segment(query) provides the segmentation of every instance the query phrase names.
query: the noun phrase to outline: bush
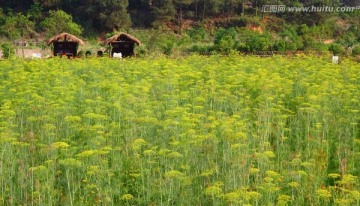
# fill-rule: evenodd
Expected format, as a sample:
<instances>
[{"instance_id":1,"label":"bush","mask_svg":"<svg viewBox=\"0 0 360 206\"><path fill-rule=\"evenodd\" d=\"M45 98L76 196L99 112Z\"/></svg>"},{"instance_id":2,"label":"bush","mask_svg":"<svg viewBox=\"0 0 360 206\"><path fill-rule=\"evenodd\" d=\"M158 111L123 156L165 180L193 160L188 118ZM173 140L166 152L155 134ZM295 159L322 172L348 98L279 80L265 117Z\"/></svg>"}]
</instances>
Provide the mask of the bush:
<instances>
[{"instance_id":1,"label":"bush","mask_svg":"<svg viewBox=\"0 0 360 206\"><path fill-rule=\"evenodd\" d=\"M163 53L167 55L171 55L175 46L175 42L171 40L167 41L163 44L162 44L160 48L161 48Z\"/></svg>"},{"instance_id":2,"label":"bush","mask_svg":"<svg viewBox=\"0 0 360 206\"><path fill-rule=\"evenodd\" d=\"M3 55L3 58L9 58L15 55L15 49L13 45L9 43L3 43L1 46L2 51Z\"/></svg>"},{"instance_id":3,"label":"bush","mask_svg":"<svg viewBox=\"0 0 360 206\"><path fill-rule=\"evenodd\" d=\"M241 52L246 52L250 50L249 48L245 43L241 42L237 42L236 46L236 50L240 51Z\"/></svg>"},{"instance_id":4,"label":"bush","mask_svg":"<svg viewBox=\"0 0 360 206\"><path fill-rule=\"evenodd\" d=\"M236 44L236 40L237 34L235 29L233 28L226 29L220 28L216 33L214 42L214 46L216 50L223 52L228 52L233 49L234 49Z\"/></svg>"},{"instance_id":5,"label":"bush","mask_svg":"<svg viewBox=\"0 0 360 206\"><path fill-rule=\"evenodd\" d=\"M267 51L271 49L273 45L271 36L268 32L263 34L256 31L252 31L245 29L241 29L237 31L233 28L227 29L219 29L215 36L214 44L214 48L218 51L227 53L231 50L235 49L239 51L245 52L250 51Z\"/></svg>"},{"instance_id":6,"label":"bush","mask_svg":"<svg viewBox=\"0 0 360 206\"><path fill-rule=\"evenodd\" d=\"M360 55L360 45L356 46L352 49L352 55L355 56Z\"/></svg>"},{"instance_id":7,"label":"bush","mask_svg":"<svg viewBox=\"0 0 360 206\"><path fill-rule=\"evenodd\" d=\"M215 37L214 44L216 45L220 44L221 40L225 38L230 38L235 40L235 39L237 35L236 29L232 28L227 29L221 28L219 29L218 29L215 35Z\"/></svg>"},{"instance_id":8,"label":"bush","mask_svg":"<svg viewBox=\"0 0 360 206\"><path fill-rule=\"evenodd\" d=\"M261 34L255 34L250 38L248 39L247 44L249 47L250 51L265 51L270 49L271 47L271 41L269 36Z\"/></svg>"},{"instance_id":9,"label":"bush","mask_svg":"<svg viewBox=\"0 0 360 206\"><path fill-rule=\"evenodd\" d=\"M289 25L285 25L283 29L279 34L281 38L281 40L277 41L274 46L275 50L280 51L294 51L298 49L302 49L303 47L302 39L297 33L297 27L295 26Z\"/></svg>"},{"instance_id":10,"label":"bush","mask_svg":"<svg viewBox=\"0 0 360 206\"><path fill-rule=\"evenodd\" d=\"M143 39L142 44L142 46L134 48L138 51L135 52L141 55L155 53L162 53L168 55L172 54L177 47L180 43L184 43L182 42L186 40L177 41L175 34L172 33L162 32L159 30L154 30L156 31L152 31L146 38L145 36L139 39Z\"/></svg>"},{"instance_id":11,"label":"bush","mask_svg":"<svg viewBox=\"0 0 360 206\"><path fill-rule=\"evenodd\" d=\"M230 36L225 36L221 38L217 45L218 50L222 52L226 52L226 53L233 49L235 44L235 40Z\"/></svg>"},{"instance_id":12,"label":"bush","mask_svg":"<svg viewBox=\"0 0 360 206\"><path fill-rule=\"evenodd\" d=\"M147 50L145 46L143 45L141 45L135 48L135 53L140 56L143 56L147 54Z\"/></svg>"},{"instance_id":13,"label":"bush","mask_svg":"<svg viewBox=\"0 0 360 206\"><path fill-rule=\"evenodd\" d=\"M207 35L206 31L203 27L200 27L196 28L192 28L187 31L187 33L190 37L192 39L195 41L200 41L205 39Z\"/></svg>"},{"instance_id":14,"label":"bush","mask_svg":"<svg viewBox=\"0 0 360 206\"><path fill-rule=\"evenodd\" d=\"M195 52L199 54L210 54L210 52L214 49L210 46L208 45L193 45L190 50L190 52Z\"/></svg>"},{"instance_id":15,"label":"bush","mask_svg":"<svg viewBox=\"0 0 360 206\"><path fill-rule=\"evenodd\" d=\"M283 39L280 40L274 44L274 49L277 51L293 51L297 50L297 45L296 43L291 41L287 41Z\"/></svg>"},{"instance_id":16,"label":"bush","mask_svg":"<svg viewBox=\"0 0 360 206\"><path fill-rule=\"evenodd\" d=\"M332 44L330 45L328 50L332 52L334 56L335 55L339 55L342 51L342 47L338 44Z\"/></svg>"},{"instance_id":17,"label":"bush","mask_svg":"<svg viewBox=\"0 0 360 206\"><path fill-rule=\"evenodd\" d=\"M261 33L254 31L250 31L245 29L241 29L238 33L239 33L239 41L237 44L237 49L240 51L265 51L270 50L273 45L272 44L271 34L265 33L261 34Z\"/></svg>"}]
</instances>

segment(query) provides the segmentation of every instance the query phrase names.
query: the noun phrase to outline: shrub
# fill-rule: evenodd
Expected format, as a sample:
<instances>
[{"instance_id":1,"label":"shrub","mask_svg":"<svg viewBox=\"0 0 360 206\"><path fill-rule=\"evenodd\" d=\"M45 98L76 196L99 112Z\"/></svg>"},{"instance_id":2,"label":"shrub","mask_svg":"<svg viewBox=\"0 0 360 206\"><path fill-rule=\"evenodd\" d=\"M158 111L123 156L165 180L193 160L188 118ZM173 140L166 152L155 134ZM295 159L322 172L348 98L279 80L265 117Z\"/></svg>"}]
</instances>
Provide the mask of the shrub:
<instances>
[{"instance_id":1,"label":"shrub","mask_svg":"<svg viewBox=\"0 0 360 206\"><path fill-rule=\"evenodd\" d=\"M230 36L223 36L225 37L221 38L217 45L218 50L222 52L228 52L232 49L233 49L235 44L235 40Z\"/></svg>"},{"instance_id":2,"label":"shrub","mask_svg":"<svg viewBox=\"0 0 360 206\"><path fill-rule=\"evenodd\" d=\"M230 38L235 40L235 39L237 35L236 29L232 28L227 29L221 28L219 29L218 29L215 35L215 37L214 44L216 45L220 44L221 40L225 38L229 38L230 36Z\"/></svg>"},{"instance_id":3,"label":"shrub","mask_svg":"<svg viewBox=\"0 0 360 206\"><path fill-rule=\"evenodd\" d=\"M163 54L170 55L172 54L174 49L177 44L176 40L176 36L174 34L168 33L170 34L163 34L158 36L156 40L156 44Z\"/></svg>"},{"instance_id":4,"label":"shrub","mask_svg":"<svg viewBox=\"0 0 360 206\"><path fill-rule=\"evenodd\" d=\"M330 51L334 54L332 55L339 55L342 51L342 47L338 44L331 44L328 49Z\"/></svg>"},{"instance_id":5,"label":"shrub","mask_svg":"<svg viewBox=\"0 0 360 206\"><path fill-rule=\"evenodd\" d=\"M263 51L270 50L272 46L272 44L271 35L267 33L262 33L264 34L255 31L251 31L244 29L242 29L238 31L239 36L239 40L237 48L240 51Z\"/></svg>"},{"instance_id":6,"label":"shrub","mask_svg":"<svg viewBox=\"0 0 360 206\"><path fill-rule=\"evenodd\" d=\"M281 33L279 33L279 34L282 39L275 43L274 48L279 51L292 51L303 48L303 45L301 37L297 34L297 27L295 26L289 25L285 25Z\"/></svg>"},{"instance_id":7,"label":"shrub","mask_svg":"<svg viewBox=\"0 0 360 206\"><path fill-rule=\"evenodd\" d=\"M207 35L206 30L202 27L198 27L196 28L192 28L187 31L187 33L190 37L192 40L196 41L200 41L205 39Z\"/></svg>"},{"instance_id":8,"label":"shrub","mask_svg":"<svg viewBox=\"0 0 360 206\"><path fill-rule=\"evenodd\" d=\"M236 39L237 35L236 30L233 28L226 29L220 28L216 33L214 42L214 46L216 50L223 52L227 52L235 48L236 43Z\"/></svg>"},{"instance_id":9,"label":"shrub","mask_svg":"<svg viewBox=\"0 0 360 206\"><path fill-rule=\"evenodd\" d=\"M215 36L214 44L214 48L218 51L227 53L231 50L234 49L245 52L248 51L265 51L270 50L273 45L272 42L271 35L268 33L260 33L256 31L252 31L245 29L239 29L237 32L234 28L224 29L223 28L218 30Z\"/></svg>"},{"instance_id":10,"label":"shrub","mask_svg":"<svg viewBox=\"0 0 360 206\"><path fill-rule=\"evenodd\" d=\"M201 54L209 54L212 50L213 48L211 46L207 45L194 45L190 48L190 52L195 52Z\"/></svg>"},{"instance_id":11,"label":"shrub","mask_svg":"<svg viewBox=\"0 0 360 206\"><path fill-rule=\"evenodd\" d=\"M1 46L1 47L3 54L3 58L9 58L15 55L15 49L13 45L9 43L3 43Z\"/></svg>"},{"instance_id":12,"label":"shrub","mask_svg":"<svg viewBox=\"0 0 360 206\"><path fill-rule=\"evenodd\" d=\"M243 52L249 51L250 50L248 46L243 42L239 42L241 41L237 42L236 46L236 50Z\"/></svg>"},{"instance_id":13,"label":"shrub","mask_svg":"<svg viewBox=\"0 0 360 206\"><path fill-rule=\"evenodd\" d=\"M247 44L249 47L250 51L265 51L270 49L271 47L271 41L269 36L262 34L255 34L250 38L248 39Z\"/></svg>"},{"instance_id":14,"label":"shrub","mask_svg":"<svg viewBox=\"0 0 360 206\"><path fill-rule=\"evenodd\" d=\"M274 49L277 51L295 51L297 49L297 45L296 42L288 41L287 41L283 39L280 40L274 44Z\"/></svg>"},{"instance_id":15,"label":"shrub","mask_svg":"<svg viewBox=\"0 0 360 206\"><path fill-rule=\"evenodd\" d=\"M162 52L167 55L171 55L175 46L175 42L170 40L168 41L167 41L163 44L161 46Z\"/></svg>"},{"instance_id":16,"label":"shrub","mask_svg":"<svg viewBox=\"0 0 360 206\"><path fill-rule=\"evenodd\" d=\"M360 55L360 45L355 46L352 50L352 55L353 55L355 56Z\"/></svg>"},{"instance_id":17,"label":"shrub","mask_svg":"<svg viewBox=\"0 0 360 206\"><path fill-rule=\"evenodd\" d=\"M276 43L274 46L274 49L277 51L285 51L287 50L286 47L287 42L286 41L281 39L282 40L280 40L277 42Z\"/></svg>"}]
</instances>

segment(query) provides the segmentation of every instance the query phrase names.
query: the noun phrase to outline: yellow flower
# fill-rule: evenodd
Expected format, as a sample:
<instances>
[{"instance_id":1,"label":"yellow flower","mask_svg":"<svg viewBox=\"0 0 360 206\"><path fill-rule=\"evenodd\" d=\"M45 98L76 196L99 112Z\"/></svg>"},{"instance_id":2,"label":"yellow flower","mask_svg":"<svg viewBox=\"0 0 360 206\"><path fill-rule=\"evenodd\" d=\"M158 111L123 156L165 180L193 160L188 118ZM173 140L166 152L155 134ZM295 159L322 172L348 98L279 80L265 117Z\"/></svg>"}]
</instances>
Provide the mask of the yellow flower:
<instances>
[{"instance_id":1,"label":"yellow flower","mask_svg":"<svg viewBox=\"0 0 360 206\"><path fill-rule=\"evenodd\" d=\"M279 195L277 199L278 203L277 201L277 206L285 206L289 204L287 203L291 201L291 197L287 195L280 195L280 197Z\"/></svg>"},{"instance_id":2,"label":"yellow flower","mask_svg":"<svg viewBox=\"0 0 360 206\"><path fill-rule=\"evenodd\" d=\"M133 145L131 145L134 150L138 150L143 146L147 145L147 142L142 138L138 138L134 140L132 144Z\"/></svg>"},{"instance_id":3,"label":"yellow flower","mask_svg":"<svg viewBox=\"0 0 360 206\"><path fill-rule=\"evenodd\" d=\"M334 173L330 173L329 175L328 173L328 177L334 179L336 179L340 177L342 175Z\"/></svg>"},{"instance_id":4,"label":"yellow flower","mask_svg":"<svg viewBox=\"0 0 360 206\"><path fill-rule=\"evenodd\" d=\"M76 155L78 157L82 158L91 156L98 153L98 150L86 150Z\"/></svg>"},{"instance_id":5,"label":"yellow flower","mask_svg":"<svg viewBox=\"0 0 360 206\"><path fill-rule=\"evenodd\" d=\"M261 171L257 168L250 168L249 171L251 174L256 174L260 172Z\"/></svg>"},{"instance_id":6,"label":"yellow flower","mask_svg":"<svg viewBox=\"0 0 360 206\"><path fill-rule=\"evenodd\" d=\"M53 143L52 142L51 147L55 149L60 148L68 148L70 145L65 142L54 142L56 143Z\"/></svg>"},{"instance_id":7,"label":"yellow flower","mask_svg":"<svg viewBox=\"0 0 360 206\"><path fill-rule=\"evenodd\" d=\"M220 187L216 186L210 186L205 189L205 194L209 196L214 196L218 197L221 196L222 192L222 189Z\"/></svg>"},{"instance_id":8,"label":"yellow flower","mask_svg":"<svg viewBox=\"0 0 360 206\"><path fill-rule=\"evenodd\" d=\"M134 198L133 195L129 194L125 194L121 196L120 199L123 200L128 201L133 199Z\"/></svg>"},{"instance_id":9,"label":"yellow flower","mask_svg":"<svg viewBox=\"0 0 360 206\"><path fill-rule=\"evenodd\" d=\"M289 183L288 182L288 186L289 186L293 188L297 188L301 185L297 182L293 181Z\"/></svg>"},{"instance_id":10,"label":"yellow flower","mask_svg":"<svg viewBox=\"0 0 360 206\"><path fill-rule=\"evenodd\" d=\"M267 151L263 152L264 155L269 158L274 158L275 156L274 152L272 151Z\"/></svg>"},{"instance_id":11,"label":"yellow flower","mask_svg":"<svg viewBox=\"0 0 360 206\"><path fill-rule=\"evenodd\" d=\"M167 178L179 178L185 176L182 172L175 170L170 170L172 171L165 172L164 176Z\"/></svg>"},{"instance_id":12,"label":"yellow flower","mask_svg":"<svg viewBox=\"0 0 360 206\"><path fill-rule=\"evenodd\" d=\"M321 199L328 200L332 197L331 193L327 190L323 189L318 189L316 192L316 193Z\"/></svg>"}]
</instances>

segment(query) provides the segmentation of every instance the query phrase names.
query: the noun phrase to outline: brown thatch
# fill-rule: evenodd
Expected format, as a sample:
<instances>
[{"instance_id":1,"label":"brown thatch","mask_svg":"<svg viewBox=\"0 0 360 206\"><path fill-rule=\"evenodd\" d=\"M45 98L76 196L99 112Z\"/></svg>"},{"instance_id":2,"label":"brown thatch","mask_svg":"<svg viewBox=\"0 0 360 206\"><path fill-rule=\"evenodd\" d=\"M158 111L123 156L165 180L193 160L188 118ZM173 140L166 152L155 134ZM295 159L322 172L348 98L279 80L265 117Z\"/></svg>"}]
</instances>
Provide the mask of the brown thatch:
<instances>
[{"instance_id":1,"label":"brown thatch","mask_svg":"<svg viewBox=\"0 0 360 206\"><path fill-rule=\"evenodd\" d=\"M76 42L81 45L84 45L84 41L74 35L67 33L63 32L65 33L61 33L53 37L48 40L48 45L49 45L54 42Z\"/></svg>"},{"instance_id":2,"label":"brown thatch","mask_svg":"<svg viewBox=\"0 0 360 206\"><path fill-rule=\"evenodd\" d=\"M121 32L121 33L115 35L109 38L105 41L105 45L109 44L110 43L122 41L130 41L136 43L138 45L142 44L141 43L138 39L129 34Z\"/></svg>"}]
</instances>

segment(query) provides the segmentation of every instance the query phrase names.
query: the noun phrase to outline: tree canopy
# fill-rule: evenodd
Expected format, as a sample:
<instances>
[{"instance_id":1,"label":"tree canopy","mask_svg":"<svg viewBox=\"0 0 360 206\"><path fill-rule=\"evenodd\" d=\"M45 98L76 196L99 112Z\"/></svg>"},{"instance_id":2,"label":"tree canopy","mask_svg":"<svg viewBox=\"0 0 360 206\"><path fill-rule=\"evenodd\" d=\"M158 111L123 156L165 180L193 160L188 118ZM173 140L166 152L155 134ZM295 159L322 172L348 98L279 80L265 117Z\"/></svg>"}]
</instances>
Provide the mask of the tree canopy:
<instances>
[{"instance_id":1,"label":"tree canopy","mask_svg":"<svg viewBox=\"0 0 360 206\"><path fill-rule=\"evenodd\" d=\"M159 32L169 30L179 34L185 33L192 39L202 41L209 33L213 38L214 49L223 52L228 52L235 49L242 51L273 50L283 51L290 50L323 49L322 42L327 39L336 39L335 43L351 50L360 44L360 7L354 7L360 5L359 0L280 0L276 1L264 0L111 0L90 0L86 1L78 0L0 0L0 38L13 40L30 38L37 35L44 37L49 37L62 32L68 32L75 35L88 36L96 36L101 33L109 34L120 31L126 31L130 28L154 28ZM349 12L266 12L264 8L271 5L284 5L288 8L295 7L351 7L356 8ZM168 38L160 47L167 51L174 49L175 40ZM331 45L334 54L339 51L338 46ZM157 39L149 34L149 41Z\"/></svg>"},{"instance_id":2,"label":"tree canopy","mask_svg":"<svg viewBox=\"0 0 360 206\"><path fill-rule=\"evenodd\" d=\"M62 10L73 18L71 20L84 27L85 31L105 32L127 28L131 26L150 27L156 27L167 21L181 21L184 19L191 19L196 21L200 21L206 18L210 18L233 15L260 15L262 6L268 4L275 4L274 1L264 0L115 0L111 1L107 0L91 0L87 1L75 0L20 0L14 1L0 0L0 24L4 23L4 16L14 15L18 13L28 14L29 20L34 21L36 23L42 21L50 15L54 15L53 11ZM331 16L343 16L352 14L317 12L307 12L300 15L293 13L282 13L272 14L292 23L312 25L321 23ZM296 6L358 6L360 3L358 0L297 0L294 1L286 0L275 1L277 5ZM68 16L65 20L68 21Z\"/></svg>"}]
</instances>

